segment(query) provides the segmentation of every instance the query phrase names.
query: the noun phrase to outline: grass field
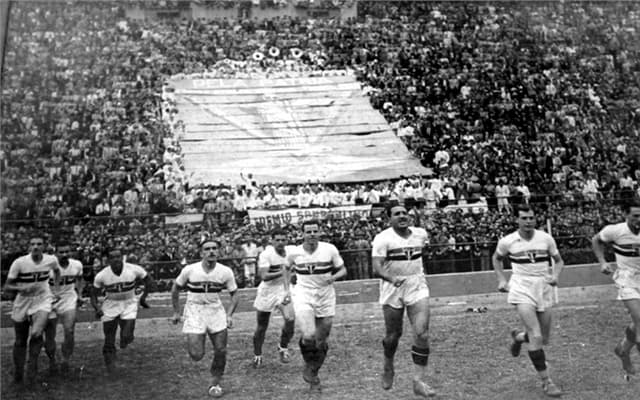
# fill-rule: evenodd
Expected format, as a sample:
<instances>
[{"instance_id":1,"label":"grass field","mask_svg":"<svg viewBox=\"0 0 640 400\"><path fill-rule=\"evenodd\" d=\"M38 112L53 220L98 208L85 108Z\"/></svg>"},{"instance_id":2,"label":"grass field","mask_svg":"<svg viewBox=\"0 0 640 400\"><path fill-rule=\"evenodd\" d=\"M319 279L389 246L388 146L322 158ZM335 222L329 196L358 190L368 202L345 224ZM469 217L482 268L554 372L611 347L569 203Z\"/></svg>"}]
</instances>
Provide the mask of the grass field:
<instances>
[{"instance_id":1,"label":"grass field","mask_svg":"<svg viewBox=\"0 0 640 400\"><path fill-rule=\"evenodd\" d=\"M382 358L381 341L384 328L379 316L368 319L359 318L352 324L343 318L331 333L329 354L320 374L323 384L323 392L311 394L301 378L302 360L296 344L292 363L283 366L277 360L276 345L281 319L274 320L267 334L264 368L256 370L251 367L252 349L252 315L246 314L244 323L230 331L228 363L224 381L225 399L415 399L411 390L410 327L405 325L405 333L396 356L396 381L392 390L383 392L379 384ZM169 329L159 337L138 337L132 346L118 353L119 372L108 379L104 374L100 340L78 341L74 357L75 371L67 377L49 378L44 370L34 387L26 388L13 385L12 379L11 344L3 340L1 361L2 371L1 399L62 399L66 400L141 399L159 400L205 399L209 380L210 352L201 363L194 363L189 358L179 328ZM463 308L443 308L434 310L431 323L432 351L429 367L429 382L438 392L438 399L507 399L528 400L545 398L526 353L515 359L508 353L509 329L518 326L517 317L512 309L491 309L485 314L466 313ZM546 351L550 367L556 382L565 392L564 399L595 400L607 399L624 400L640 400L640 376L629 382L624 381L618 360L611 351L629 318L619 302L607 301L602 303L557 307L551 342ZM640 354L634 350L633 361L640 368ZM43 371L47 365L43 354L40 364Z\"/></svg>"}]
</instances>

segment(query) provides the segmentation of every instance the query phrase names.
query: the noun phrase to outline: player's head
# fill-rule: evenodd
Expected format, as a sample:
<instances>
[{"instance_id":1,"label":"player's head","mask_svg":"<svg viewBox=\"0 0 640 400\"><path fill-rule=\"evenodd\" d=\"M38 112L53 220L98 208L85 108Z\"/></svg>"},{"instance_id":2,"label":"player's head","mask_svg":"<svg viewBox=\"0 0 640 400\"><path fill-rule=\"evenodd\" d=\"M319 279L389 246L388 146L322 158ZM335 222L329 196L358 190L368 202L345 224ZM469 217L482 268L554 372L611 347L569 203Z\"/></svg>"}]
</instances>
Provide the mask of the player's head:
<instances>
[{"instance_id":1,"label":"player's head","mask_svg":"<svg viewBox=\"0 0 640 400\"><path fill-rule=\"evenodd\" d=\"M119 274L122 270L124 262L123 258L123 254L121 248L116 245L111 246L107 246L104 250L104 256L106 256L108 265L109 265L114 273Z\"/></svg>"},{"instance_id":2,"label":"player's head","mask_svg":"<svg viewBox=\"0 0 640 400\"><path fill-rule=\"evenodd\" d=\"M271 233L272 240L272 244L275 248L279 250L283 249L286 244L288 240L288 235L286 231L282 229L279 228L275 228Z\"/></svg>"},{"instance_id":3,"label":"player's head","mask_svg":"<svg viewBox=\"0 0 640 400\"><path fill-rule=\"evenodd\" d=\"M302 227L304 242L308 244L317 244L320 234L320 223L316 220L310 220L302 222Z\"/></svg>"},{"instance_id":4,"label":"player's head","mask_svg":"<svg viewBox=\"0 0 640 400\"><path fill-rule=\"evenodd\" d=\"M640 197L636 197L624 203L623 210L626 217L627 223L631 229L636 230L640 230Z\"/></svg>"},{"instance_id":5,"label":"player's head","mask_svg":"<svg viewBox=\"0 0 640 400\"><path fill-rule=\"evenodd\" d=\"M205 237L200 243L200 247L202 259L210 265L214 265L217 261L218 256L220 247L220 243L216 240L209 237Z\"/></svg>"},{"instance_id":6,"label":"player's head","mask_svg":"<svg viewBox=\"0 0 640 400\"><path fill-rule=\"evenodd\" d=\"M405 207L398 203L393 203L388 205L386 209L389 219L391 227L395 229L406 229L410 224L411 219L410 218Z\"/></svg>"},{"instance_id":7,"label":"player's head","mask_svg":"<svg viewBox=\"0 0 640 400\"><path fill-rule=\"evenodd\" d=\"M71 255L72 249L71 243L64 241L57 243L56 250L56 255L60 263L66 263Z\"/></svg>"},{"instance_id":8,"label":"player's head","mask_svg":"<svg viewBox=\"0 0 640 400\"><path fill-rule=\"evenodd\" d=\"M528 204L522 204L517 207L516 212L517 221L519 230L526 233L531 233L535 229L536 223L535 212Z\"/></svg>"},{"instance_id":9,"label":"player's head","mask_svg":"<svg viewBox=\"0 0 640 400\"><path fill-rule=\"evenodd\" d=\"M45 246L45 240L43 235L38 234L34 234L30 236L29 245L29 250L32 256L40 257L43 253Z\"/></svg>"}]
</instances>

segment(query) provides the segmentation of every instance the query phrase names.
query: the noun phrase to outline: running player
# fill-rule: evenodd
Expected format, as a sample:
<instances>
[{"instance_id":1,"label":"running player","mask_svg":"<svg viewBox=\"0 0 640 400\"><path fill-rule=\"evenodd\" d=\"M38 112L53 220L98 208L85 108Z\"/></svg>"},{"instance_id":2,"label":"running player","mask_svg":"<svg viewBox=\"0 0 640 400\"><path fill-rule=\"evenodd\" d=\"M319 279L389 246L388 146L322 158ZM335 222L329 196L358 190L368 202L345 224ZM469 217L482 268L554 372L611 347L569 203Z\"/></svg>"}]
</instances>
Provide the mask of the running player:
<instances>
[{"instance_id":1,"label":"running player","mask_svg":"<svg viewBox=\"0 0 640 400\"><path fill-rule=\"evenodd\" d=\"M295 271L298 280L292 291L292 299L295 316L302 335L299 343L305 366L303 373L303 379L311 385L311 390L320 391L320 380L318 376L318 372L325 360L328 350L328 345L327 341L332 325L336 302L335 290L333 284L336 280L346 276L346 269L343 261L336 247L330 243L319 241L320 226L318 221L312 220L302 223L303 237L303 244L291 248L291 252L287 254L287 265ZM289 279L288 270L284 277L285 281Z\"/></svg>"},{"instance_id":2,"label":"running player","mask_svg":"<svg viewBox=\"0 0 640 400\"><path fill-rule=\"evenodd\" d=\"M54 288L56 292L59 284L60 274L60 268L56 257L43 253L44 245L44 237L39 235L33 235L30 239L30 254L18 258L11 264L4 288L6 292L17 292L13 305L11 317L14 323L15 341L13 350L14 374L15 383L21 383L24 377L25 361L27 357L27 344L29 354L26 372L27 383L31 383L36 378L38 358L44 341L43 334L55 297L48 284L50 273L54 272Z\"/></svg>"},{"instance_id":3,"label":"running player","mask_svg":"<svg viewBox=\"0 0 640 400\"><path fill-rule=\"evenodd\" d=\"M76 309L78 301L78 293L82 293L83 281L83 267L81 262L70 257L71 253L71 245L65 242L58 245L56 254L61 268L61 275L59 291L55 293L58 296L59 300L53 304L53 310L49 315L49 319L45 329L45 351L49 359L50 373L57 373L56 350L56 330L58 320L62 323L64 334L64 340L61 347L62 361L60 367L62 373L67 373L69 370L69 361L74 349L74 335L76 319ZM53 283L52 279L49 283Z\"/></svg>"},{"instance_id":4,"label":"running player","mask_svg":"<svg viewBox=\"0 0 640 400\"><path fill-rule=\"evenodd\" d=\"M514 305L525 327L525 331L511 330L512 339L511 352L515 358L520 354L522 343L527 342L529 356L541 380L544 393L551 397L560 397L563 393L553 382L548 371L543 345L548 345L551 327L553 299L553 286L557 286L558 278L564 266L562 259L552 236L543 231L535 229L536 221L534 211L527 205L520 205L517 210L518 230L500 239L492 259L493 264L498 280L498 290L508 293L508 302ZM511 279L507 282L503 269L503 261L506 257L510 260L512 269ZM552 258L555 263L552 273L548 273Z\"/></svg>"},{"instance_id":5,"label":"running player","mask_svg":"<svg viewBox=\"0 0 640 400\"><path fill-rule=\"evenodd\" d=\"M288 345L294 333L294 314L290 294L289 281L283 278L287 252L287 232L277 229L272 232L272 245L267 247L259 256L258 266L261 282L257 289L256 298L254 302L254 307L257 311L257 326L253 337L254 351L253 365L256 369L262 366L262 348L265 338L265 334L269 324L271 313L277 310L281 313L284 319L284 324L282 328L278 349L281 363L290 363L290 357Z\"/></svg>"},{"instance_id":6,"label":"running player","mask_svg":"<svg viewBox=\"0 0 640 400\"><path fill-rule=\"evenodd\" d=\"M189 356L195 361L200 361L205 355L205 339L208 335L214 349L214 355L210 370L212 377L212 383L207 392L213 397L220 397L224 394L220 384L225 370L227 350L227 329L232 327L232 317L238 305L238 299L235 295L237 286L232 269L217 262L220 245L215 239L205 238L201 243L201 261L184 267L172 286L172 301L174 313L172 319L173 323L177 324L181 320L179 297L179 291L185 287L188 291L186 303L184 307L184 322L182 331L187 335ZM226 312L221 300L219 294L224 288L230 293L231 303Z\"/></svg>"},{"instance_id":7,"label":"running player","mask_svg":"<svg viewBox=\"0 0 640 400\"><path fill-rule=\"evenodd\" d=\"M111 375L115 370L116 350L115 343L118 326L120 327L120 348L125 349L134 339L134 331L138 308L138 304L144 308L149 308L146 299L152 280L148 273L140 266L123 261L123 254L119 248L110 248L107 253L109 264L99 272L95 276L91 293L91 303L96 313L96 317L101 319L103 326L104 338L103 354L107 372ZM144 289L139 301L135 295L135 288L139 282L143 282ZM105 293L105 299L100 307L98 301L98 293L103 289Z\"/></svg>"},{"instance_id":8,"label":"running player","mask_svg":"<svg viewBox=\"0 0 640 400\"><path fill-rule=\"evenodd\" d=\"M415 335L411 353L414 365L413 390L416 395L426 397L435 396L435 391L424 381L430 352L429 335L429 320L430 316L429 301L429 290L425 277L422 254L423 248L428 241L428 234L424 229L410 226L410 218L405 207L400 205L394 205L387 208L391 227L379 233L374 239L372 245L372 261L374 270L381 278L379 302L382 306L385 323L386 335L382 342L384 353L384 365L382 379L382 386L386 391L392 388L394 376L394 357L402 332L404 311L406 310Z\"/></svg>"},{"instance_id":9,"label":"running player","mask_svg":"<svg viewBox=\"0 0 640 400\"><path fill-rule=\"evenodd\" d=\"M625 213L625 222L605 226L592 240L592 247L600 265L601 272L607 274L613 273L613 279L618 289L618 300L622 301L631 316L631 322L625 329L625 335L615 348L614 352L621 359L623 368L627 375L634 375L636 371L629 356L634 344L640 352L640 199L636 198L624 205L623 209ZM605 260L604 252L606 244L610 244L614 251L617 268L614 270Z\"/></svg>"}]
</instances>

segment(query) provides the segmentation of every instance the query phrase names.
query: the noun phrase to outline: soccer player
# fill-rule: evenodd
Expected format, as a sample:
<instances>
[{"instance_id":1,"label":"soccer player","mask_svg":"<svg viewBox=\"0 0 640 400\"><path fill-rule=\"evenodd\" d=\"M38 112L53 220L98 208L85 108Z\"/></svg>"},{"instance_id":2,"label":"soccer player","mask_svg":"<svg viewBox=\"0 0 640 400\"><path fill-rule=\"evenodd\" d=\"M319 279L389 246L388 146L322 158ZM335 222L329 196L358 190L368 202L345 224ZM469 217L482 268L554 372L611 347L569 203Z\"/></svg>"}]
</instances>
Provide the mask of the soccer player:
<instances>
[{"instance_id":1,"label":"soccer player","mask_svg":"<svg viewBox=\"0 0 640 400\"><path fill-rule=\"evenodd\" d=\"M430 352L429 335L429 320L430 316L429 301L429 290L425 277L422 256L423 247L428 241L428 234L424 229L410 226L410 218L405 207L400 205L391 205L387 210L391 227L379 233L374 239L372 245L372 261L374 270L381 278L379 303L381 304L385 321L386 334L382 342L384 353L384 365L382 379L382 386L386 391L392 388L394 376L394 358L403 328L403 319L405 308L415 334L415 337L411 352L414 365L413 390L416 395L427 397L435 396L435 391L424 381Z\"/></svg>"},{"instance_id":2,"label":"soccer player","mask_svg":"<svg viewBox=\"0 0 640 400\"><path fill-rule=\"evenodd\" d=\"M254 353L253 365L257 368L262 367L262 348L265 338L265 334L269 324L271 313L277 310L281 313L284 319L278 350L281 363L290 363L290 355L288 349L288 345L294 333L294 315L290 295L289 280L283 279L287 252L287 232L277 229L272 232L272 245L267 247L259 256L258 266L261 282L257 289L254 307L257 311L257 326L253 337Z\"/></svg>"},{"instance_id":3,"label":"soccer player","mask_svg":"<svg viewBox=\"0 0 640 400\"><path fill-rule=\"evenodd\" d=\"M91 303L96 313L96 317L101 319L103 326L104 338L103 355L107 371L110 375L115 372L116 349L115 343L118 326L120 327L120 348L125 349L134 339L135 322L139 305L145 308L149 308L146 299L152 280L148 273L140 266L123 261L123 254L119 248L114 247L107 251L108 265L95 275L91 295ZM139 301L135 295L135 288L140 281L144 284L144 289ZM100 307L98 301L98 293L103 289L105 293L105 299Z\"/></svg>"},{"instance_id":4,"label":"soccer player","mask_svg":"<svg viewBox=\"0 0 640 400\"><path fill-rule=\"evenodd\" d=\"M71 253L71 245L65 242L58 245L56 255L58 259L61 270L60 286L56 294L59 300L53 304L53 310L49 315L49 319L45 329L45 351L49 359L50 373L57 373L56 350L56 330L58 320L62 323L64 334L64 340L61 347L62 361L60 368L62 373L67 373L69 370L69 361L74 349L74 334L76 319L76 310L78 302L78 293L82 293L83 281L83 267L81 262L70 257ZM52 279L49 284L53 283Z\"/></svg>"},{"instance_id":5,"label":"soccer player","mask_svg":"<svg viewBox=\"0 0 640 400\"><path fill-rule=\"evenodd\" d=\"M601 272L605 274L613 274L613 279L618 289L618 300L622 301L631 316L631 322L625 329L625 335L615 348L614 352L621 359L623 368L627 376L637 373L631 361L630 352L635 345L640 352L640 199L636 198L626 203L623 207L626 221L621 223L608 225L592 238L592 247L600 265ZM614 251L617 268L614 273L612 267L605 261L604 252L606 244L610 244Z\"/></svg>"},{"instance_id":6,"label":"soccer player","mask_svg":"<svg viewBox=\"0 0 640 400\"><path fill-rule=\"evenodd\" d=\"M332 325L336 302L335 290L333 286L334 281L345 276L347 272L342 259L336 247L330 243L319 241L320 229L319 221L309 220L302 223L303 237L303 244L291 248L291 252L287 254L287 265L295 271L297 278L297 282L292 291L292 300L295 316L301 331L300 347L305 366L303 373L303 379L310 384L312 391L320 391L320 380L318 376L318 372L325 360L328 350L328 345L327 341ZM289 270L284 275L285 280L289 280Z\"/></svg>"},{"instance_id":7,"label":"soccer player","mask_svg":"<svg viewBox=\"0 0 640 400\"><path fill-rule=\"evenodd\" d=\"M517 210L518 230L500 239L492 259L493 264L498 280L498 291L508 292L508 302L514 305L525 327L525 331L512 330L511 354L516 358L520 353L522 343L528 342L528 354L541 380L544 393L552 398L562 396L562 391L553 383L548 370L543 345L548 344L551 326L553 299L553 286L557 286L558 278L564 266L562 259L552 236L543 231L535 229L536 221L534 211L527 205L520 205ZM510 260L512 269L511 279L507 282L503 269L503 261L506 257ZM552 258L555 263L551 275L549 271Z\"/></svg>"},{"instance_id":8,"label":"soccer player","mask_svg":"<svg viewBox=\"0 0 640 400\"><path fill-rule=\"evenodd\" d=\"M60 269L58 261L55 256L44 254L44 237L39 235L33 235L30 239L30 254L19 257L11 264L4 288L6 292L17 292L13 305L11 317L14 323L15 341L13 350L14 374L15 383L21 383L25 375L25 361L27 357L27 344L29 354L26 371L27 382L33 382L37 373L37 362L44 341L43 334L55 297L50 288L49 283L50 273L54 272L54 288L56 292L59 284L60 274Z\"/></svg>"},{"instance_id":9,"label":"soccer player","mask_svg":"<svg viewBox=\"0 0 640 400\"><path fill-rule=\"evenodd\" d=\"M232 317L238 305L238 299L235 295L237 286L232 269L217 262L220 246L219 242L210 238L205 238L201 243L201 250L202 260L184 267L176 279L172 287L172 301L174 313L172 319L173 323L177 324L180 320L179 290L186 288L188 292L183 314L184 320L182 332L187 335L188 347L188 352L193 361L200 361L205 355L205 337L208 336L213 346L214 355L210 370L212 377L212 383L207 392L213 397L220 397L224 394L220 384L226 367L227 344L227 328L232 326ZM221 300L219 294L224 288L230 293L231 303L226 312Z\"/></svg>"}]
</instances>

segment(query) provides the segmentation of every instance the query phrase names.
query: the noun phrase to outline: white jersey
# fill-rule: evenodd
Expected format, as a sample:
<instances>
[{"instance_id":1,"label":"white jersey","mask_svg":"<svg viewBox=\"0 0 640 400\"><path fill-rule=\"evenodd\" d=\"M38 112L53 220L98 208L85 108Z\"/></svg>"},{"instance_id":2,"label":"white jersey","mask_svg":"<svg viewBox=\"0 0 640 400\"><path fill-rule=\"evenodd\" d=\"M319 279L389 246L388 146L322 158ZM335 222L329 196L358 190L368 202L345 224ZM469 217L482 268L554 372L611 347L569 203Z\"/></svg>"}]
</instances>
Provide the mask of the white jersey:
<instances>
[{"instance_id":1,"label":"white jersey","mask_svg":"<svg viewBox=\"0 0 640 400\"><path fill-rule=\"evenodd\" d=\"M184 287L188 290L187 299L187 304L210 305L222 305L219 294L224 289L233 292L237 290L237 286L232 269L218 262L212 270L207 272L201 262L190 264L184 267L175 281L178 286Z\"/></svg>"},{"instance_id":2,"label":"white jersey","mask_svg":"<svg viewBox=\"0 0 640 400\"><path fill-rule=\"evenodd\" d=\"M613 249L615 253L615 258L618 269L623 270L635 271L636 273L640 273L640 234L633 234L629 228L626 222L616 224L608 225L601 230L598 234L599 239L606 243L611 243Z\"/></svg>"},{"instance_id":3,"label":"white jersey","mask_svg":"<svg viewBox=\"0 0 640 400\"><path fill-rule=\"evenodd\" d=\"M374 239L372 245L372 257L385 257L383 267L391 276L406 276L420 274L424 274L422 255L423 248L428 241L428 235L425 229L414 227L408 227L411 233L409 237L405 238L397 234L393 228L389 228L379 233Z\"/></svg>"},{"instance_id":4,"label":"white jersey","mask_svg":"<svg viewBox=\"0 0 640 400\"><path fill-rule=\"evenodd\" d=\"M344 262L335 246L329 243L319 241L318 246L313 253L309 253L300 245L291 247L291 252L287 254L287 265L292 266L297 276L297 281L296 286L304 288L316 289L328 286L326 280L330 277L333 272L343 266Z\"/></svg>"},{"instance_id":5,"label":"white jersey","mask_svg":"<svg viewBox=\"0 0 640 400\"><path fill-rule=\"evenodd\" d=\"M259 255L258 262L258 269L268 269L269 273L281 272L286 265L286 256L291 253L294 246L285 246L285 255L284 257L277 253L275 247L271 246L267 246L265 250ZM283 278L282 276L275 279L267 281L262 281L259 286L268 286L270 287L283 285Z\"/></svg>"},{"instance_id":6,"label":"white jersey","mask_svg":"<svg viewBox=\"0 0 640 400\"><path fill-rule=\"evenodd\" d=\"M552 236L541 230L534 230L533 237L529 240L522 238L518 231L509 234L499 240L496 251L499 256L509 258L512 268L513 275L543 276L548 275L551 264L551 257L556 257L559 253L555 241Z\"/></svg>"},{"instance_id":7,"label":"white jersey","mask_svg":"<svg viewBox=\"0 0 640 400\"><path fill-rule=\"evenodd\" d=\"M61 276L60 280L59 289L56 294L60 296L75 292L75 284L78 279L82 279L83 271L83 266L81 262L77 260L69 258L67 267L60 266ZM54 274L51 270L49 284L53 285Z\"/></svg>"},{"instance_id":8,"label":"white jersey","mask_svg":"<svg viewBox=\"0 0 640 400\"><path fill-rule=\"evenodd\" d=\"M14 279L17 286L27 286L35 283L39 286L41 290L34 291L34 295L27 296L20 292L17 294L18 298L25 297L30 297L43 295L51 295L51 291L48 283L51 272L59 267L58 259L54 256L47 254L42 254L42 259L39 263L35 263L30 254L18 258L11 264L7 278Z\"/></svg>"},{"instance_id":9,"label":"white jersey","mask_svg":"<svg viewBox=\"0 0 640 400\"><path fill-rule=\"evenodd\" d=\"M93 286L99 289L105 288L106 300L111 300L120 301L133 299L135 296L135 288L137 280L146 278L147 272L140 266L124 262L121 275L116 275L112 270L110 266L105 267L95 276Z\"/></svg>"}]
</instances>

